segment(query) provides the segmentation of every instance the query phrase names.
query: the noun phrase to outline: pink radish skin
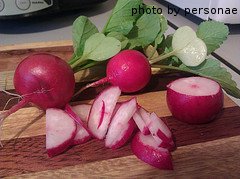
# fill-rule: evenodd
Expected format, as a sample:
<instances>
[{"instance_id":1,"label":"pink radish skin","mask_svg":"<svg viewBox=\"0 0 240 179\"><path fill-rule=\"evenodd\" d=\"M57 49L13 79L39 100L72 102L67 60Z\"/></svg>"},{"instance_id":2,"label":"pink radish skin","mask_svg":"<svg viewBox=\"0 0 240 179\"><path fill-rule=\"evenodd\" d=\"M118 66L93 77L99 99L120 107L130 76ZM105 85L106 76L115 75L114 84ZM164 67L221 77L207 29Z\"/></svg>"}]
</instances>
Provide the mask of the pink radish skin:
<instances>
[{"instance_id":1,"label":"pink radish skin","mask_svg":"<svg viewBox=\"0 0 240 179\"><path fill-rule=\"evenodd\" d=\"M66 105L65 110L72 119L76 122L77 126L77 129L76 134L73 140L72 145L76 145L84 143L90 140L92 137L89 130L88 129L81 118L75 113L70 105ZM85 119L88 116L84 116Z\"/></svg>"},{"instance_id":2,"label":"pink radish skin","mask_svg":"<svg viewBox=\"0 0 240 179\"><path fill-rule=\"evenodd\" d=\"M140 112L139 114L139 110L138 110L134 113L133 118L133 119L138 127L139 130L145 135L149 135L150 133L149 129L143 120L143 117L142 119Z\"/></svg>"},{"instance_id":3,"label":"pink radish skin","mask_svg":"<svg viewBox=\"0 0 240 179\"><path fill-rule=\"evenodd\" d=\"M138 132L133 139L131 144L132 152L141 160L156 168L166 170L173 170L173 166L170 152L167 149L159 147L158 146L152 135L145 135L140 132Z\"/></svg>"},{"instance_id":4,"label":"pink radish skin","mask_svg":"<svg viewBox=\"0 0 240 179\"><path fill-rule=\"evenodd\" d=\"M130 93L135 92L136 92L142 89L147 85L150 80L151 76L151 68L148 60L141 52L134 50L124 50L119 53L109 60L106 71L107 77L104 78L96 82L89 84L78 92L79 93L84 90L90 87L95 87L105 83L110 83L115 86L119 86L122 92Z\"/></svg>"},{"instance_id":5,"label":"pink radish skin","mask_svg":"<svg viewBox=\"0 0 240 179\"><path fill-rule=\"evenodd\" d=\"M24 59L17 67L14 76L14 84L16 91L23 98L20 102L7 111L1 114L0 119L2 121L8 116L24 106L29 102L33 103L39 107L43 109L52 108L63 108L70 100L73 95L75 86L75 81L73 72L70 66L63 60L58 57L48 54L41 53L39 54L31 55Z\"/></svg>"},{"instance_id":6,"label":"pink radish skin","mask_svg":"<svg viewBox=\"0 0 240 179\"><path fill-rule=\"evenodd\" d=\"M151 134L157 143L159 147L167 148L167 149L171 150L171 151L175 149L175 145L173 141L172 134L168 127L155 113L151 113L151 114L141 107L140 109L139 107L139 112L148 128Z\"/></svg>"},{"instance_id":7,"label":"pink radish skin","mask_svg":"<svg viewBox=\"0 0 240 179\"><path fill-rule=\"evenodd\" d=\"M219 84L213 80L201 77L190 77L188 78L182 78L174 81L169 84L167 88L167 103L170 110L173 116L177 119L184 122L192 124L199 124L211 122L222 109L223 107L223 92Z\"/></svg>"},{"instance_id":8,"label":"pink radish skin","mask_svg":"<svg viewBox=\"0 0 240 179\"><path fill-rule=\"evenodd\" d=\"M121 90L116 86L111 86L103 91L98 95L94 101L92 106L90 112L88 119L88 127L91 132L92 135L98 139L102 140L103 139L104 139L110 123L116 104L121 93ZM104 116L102 109L103 103L104 102L105 107ZM102 117L103 115L103 119ZM100 123L100 127L99 125Z\"/></svg>"},{"instance_id":9,"label":"pink radish skin","mask_svg":"<svg viewBox=\"0 0 240 179\"><path fill-rule=\"evenodd\" d=\"M87 122L88 116L90 112L91 106L90 104L78 104L80 105L76 105L71 107L73 111L83 122Z\"/></svg>"},{"instance_id":10,"label":"pink radish skin","mask_svg":"<svg viewBox=\"0 0 240 179\"><path fill-rule=\"evenodd\" d=\"M76 134L76 130L77 128L75 123L73 119L64 111L60 109L59 109L50 108L46 110L46 147L48 156L51 157L55 156L63 152L70 147Z\"/></svg>"},{"instance_id":11,"label":"pink radish skin","mask_svg":"<svg viewBox=\"0 0 240 179\"><path fill-rule=\"evenodd\" d=\"M136 126L133 120L132 119L133 114L136 112L137 108L137 103L136 98L135 98L123 103L121 103L117 111L113 117L106 136L105 142L105 146L109 148L115 149L119 148L125 144L131 136Z\"/></svg>"}]
</instances>

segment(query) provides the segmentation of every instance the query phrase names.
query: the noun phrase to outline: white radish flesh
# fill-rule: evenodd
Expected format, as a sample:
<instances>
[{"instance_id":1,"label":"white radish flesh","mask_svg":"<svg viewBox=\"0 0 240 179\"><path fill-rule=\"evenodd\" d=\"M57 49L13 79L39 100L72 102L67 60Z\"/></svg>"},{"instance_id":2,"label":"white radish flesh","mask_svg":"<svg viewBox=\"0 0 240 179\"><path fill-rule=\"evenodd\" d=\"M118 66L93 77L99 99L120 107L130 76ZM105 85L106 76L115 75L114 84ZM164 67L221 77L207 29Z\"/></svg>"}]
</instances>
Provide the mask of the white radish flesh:
<instances>
[{"instance_id":1,"label":"white radish flesh","mask_svg":"<svg viewBox=\"0 0 240 179\"><path fill-rule=\"evenodd\" d=\"M106 136L105 145L106 147L116 149L114 148L118 148L125 144L125 143L130 138L135 127L135 125L132 119L133 114L136 112L137 108L137 103L136 98L134 98L129 101L125 102L121 104L113 117Z\"/></svg>"},{"instance_id":2,"label":"white radish flesh","mask_svg":"<svg viewBox=\"0 0 240 179\"><path fill-rule=\"evenodd\" d=\"M49 157L52 157L59 154L63 152L71 145L74 138L76 134L76 125L74 121L65 111L58 109L51 108L46 110L46 147Z\"/></svg>"},{"instance_id":3,"label":"white radish flesh","mask_svg":"<svg viewBox=\"0 0 240 179\"><path fill-rule=\"evenodd\" d=\"M150 133L150 132L141 115L138 109L134 114L133 117L133 119L141 132L145 135L151 134Z\"/></svg>"},{"instance_id":4,"label":"white radish flesh","mask_svg":"<svg viewBox=\"0 0 240 179\"><path fill-rule=\"evenodd\" d=\"M175 147L175 145L173 141L171 132L169 129L161 119L157 117L158 116L154 113L151 114L141 107L139 110L139 112L141 115L154 139L155 139L159 147L163 147L169 149L169 150L173 150Z\"/></svg>"},{"instance_id":5,"label":"white radish flesh","mask_svg":"<svg viewBox=\"0 0 240 179\"><path fill-rule=\"evenodd\" d=\"M151 133L156 141L160 141L162 142L158 145L161 147L168 148L166 149L172 150L176 147L175 146L173 139L172 134L170 130L166 124L154 113L151 113L150 116L151 122L148 127L151 132Z\"/></svg>"},{"instance_id":6,"label":"white radish flesh","mask_svg":"<svg viewBox=\"0 0 240 179\"><path fill-rule=\"evenodd\" d=\"M120 91L119 87L113 86L104 90L95 100L91 108L88 120L88 127L91 132L92 135L99 139L104 139L105 136L111 120L112 115L114 111L116 104L121 93L121 89Z\"/></svg>"}]
</instances>

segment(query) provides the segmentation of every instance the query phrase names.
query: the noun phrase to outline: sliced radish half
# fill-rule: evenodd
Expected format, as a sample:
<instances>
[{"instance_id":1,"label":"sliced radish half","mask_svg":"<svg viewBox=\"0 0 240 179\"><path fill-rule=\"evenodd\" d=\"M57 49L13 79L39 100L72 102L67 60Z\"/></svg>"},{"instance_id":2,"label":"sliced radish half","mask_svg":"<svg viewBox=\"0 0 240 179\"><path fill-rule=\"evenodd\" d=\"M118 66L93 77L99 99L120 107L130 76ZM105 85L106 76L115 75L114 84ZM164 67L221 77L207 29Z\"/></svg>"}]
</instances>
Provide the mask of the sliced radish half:
<instances>
[{"instance_id":1,"label":"sliced radish half","mask_svg":"<svg viewBox=\"0 0 240 179\"><path fill-rule=\"evenodd\" d=\"M118 88L120 87L112 86L103 91L95 100L91 108L88 120L88 127L92 134L94 136L99 139L104 139L105 136L111 120L112 115L114 111L116 104L121 93L121 90Z\"/></svg>"},{"instance_id":2,"label":"sliced radish half","mask_svg":"<svg viewBox=\"0 0 240 179\"><path fill-rule=\"evenodd\" d=\"M87 122L88 117L91 107L91 105L89 104L81 104L73 106L72 105L72 109L74 112L76 114L80 117L82 121Z\"/></svg>"},{"instance_id":3,"label":"sliced radish half","mask_svg":"<svg viewBox=\"0 0 240 179\"><path fill-rule=\"evenodd\" d=\"M134 130L136 125L132 119L132 117L136 111L137 109L137 103L136 98L134 98L129 101L120 104L120 105L118 109L113 117L106 136L105 142L105 146L109 148L115 149L120 147L124 145L128 140L131 136Z\"/></svg>"},{"instance_id":4,"label":"sliced radish half","mask_svg":"<svg viewBox=\"0 0 240 179\"><path fill-rule=\"evenodd\" d=\"M90 132L84 123L83 124L82 118L81 118L75 113L70 105L66 105L65 110L68 114L71 117L76 121L77 127L77 131L72 144L75 145L84 143L88 141L92 138ZM87 116L81 116L86 119Z\"/></svg>"},{"instance_id":5,"label":"sliced radish half","mask_svg":"<svg viewBox=\"0 0 240 179\"><path fill-rule=\"evenodd\" d=\"M170 83L167 87L167 103L170 110L173 116L177 119L181 121L193 124L199 124L211 122L222 109L224 101L224 95L221 86L216 82L210 79L202 77L188 77L184 78L178 79Z\"/></svg>"},{"instance_id":6,"label":"sliced radish half","mask_svg":"<svg viewBox=\"0 0 240 179\"><path fill-rule=\"evenodd\" d=\"M133 119L141 132L145 135L151 134L150 133L149 128L148 128L141 115L138 109L134 114L133 117Z\"/></svg>"},{"instance_id":7,"label":"sliced radish half","mask_svg":"<svg viewBox=\"0 0 240 179\"><path fill-rule=\"evenodd\" d=\"M71 145L74 138L76 134L76 125L73 119L64 111L63 110L51 108L46 110L46 147L49 158L57 155L63 152Z\"/></svg>"},{"instance_id":8,"label":"sliced radish half","mask_svg":"<svg viewBox=\"0 0 240 179\"><path fill-rule=\"evenodd\" d=\"M141 160L149 164L150 165L160 169L169 170L173 170L173 166L171 158L171 154L167 149L159 147L158 145L152 136L153 135L144 135L140 132L138 132L133 139L131 144L132 152Z\"/></svg>"}]
</instances>

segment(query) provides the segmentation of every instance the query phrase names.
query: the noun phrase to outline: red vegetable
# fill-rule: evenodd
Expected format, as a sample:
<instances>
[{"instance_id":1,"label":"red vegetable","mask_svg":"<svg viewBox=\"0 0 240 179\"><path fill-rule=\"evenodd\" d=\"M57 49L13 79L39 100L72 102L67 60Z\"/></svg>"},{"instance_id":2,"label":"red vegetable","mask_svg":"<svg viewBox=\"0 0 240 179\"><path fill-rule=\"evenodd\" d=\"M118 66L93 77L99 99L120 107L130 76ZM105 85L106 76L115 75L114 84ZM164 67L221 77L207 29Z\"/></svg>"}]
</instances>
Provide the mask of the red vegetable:
<instances>
[{"instance_id":1,"label":"red vegetable","mask_svg":"<svg viewBox=\"0 0 240 179\"><path fill-rule=\"evenodd\" d=\"M151 77L151 68L148 59L141 53L135 50L124 50L116 55L108 62L106 71L107 77L93 83L89 84L78 92L79 93L84 90L90 87L95 87L105 83L111 83L112 85L117 86L121 89L122 92L125 92L129 93L138 91L145 87L149 81Z\"/></svg>"},{"instance_id":2,"label":"red vegetable","mask_svg":"<svg viewBox=\"0 0 240 179\"><path fill-rule=\"evenodd\" d=\"M168 106L174 117L181 121L189 123L194 124L206 123L212 121L218 113L222 110L223 106L223 93L221 88L219 84L211 79L200 77L190 77L186 78L182 78L172 82L168 85L167 94L167 102Z\"/></svg>"},{"instance_id":3,"label":"red vegetable","mask_svg":"<svg viewBox=\"0 0 240 179\"><path fill-rule=\"evenodd\" d=\"M43 109L52 108L63 108L70 100L73 95L75 86L75 81L73 72L69 65L63 60L58 57L48 54L41 53L39 54L31 55L24 59L18 66L15 72L14 77L14 85L17 92L22 98L20 102L7 111L1 114L1 121L11 114L15 112L19 109L25 106L29 102L33 103L39 107Z\"/></svg>"}]
</instances>

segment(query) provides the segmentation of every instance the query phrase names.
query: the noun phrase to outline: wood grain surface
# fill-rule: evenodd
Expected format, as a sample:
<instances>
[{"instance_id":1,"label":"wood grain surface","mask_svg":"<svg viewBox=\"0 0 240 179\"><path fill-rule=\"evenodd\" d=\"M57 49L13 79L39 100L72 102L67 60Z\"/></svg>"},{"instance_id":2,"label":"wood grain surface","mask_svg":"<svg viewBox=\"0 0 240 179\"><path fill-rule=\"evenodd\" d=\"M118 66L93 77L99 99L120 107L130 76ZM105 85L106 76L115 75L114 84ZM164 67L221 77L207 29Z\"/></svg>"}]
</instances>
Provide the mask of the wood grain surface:
<instances>
[{"instance_id":1,"label":"wood grain surface","mask_svg":"<svg viewBox=\"0 0 240 179\"><path fill-rule=\"evenodd\" d=\"M0 178L6 177L7 178L239 178L240 174L240 108L226 96L224 99L224 108L214 121L210 123L201 125L191 125L184 123L178 121L172 117L166 103L166 84L175 79L187 74L159 74L153 76L149 85L144 89L138 93L129 95L123 94L120 99L120 102L136 96L139 104L145 107L147 110L156 112L168 125L173 133L176 142L177 148L172 154L174 169L173 171L158 170L142 162L132 155L131 149L129 143L123 147L117 150L105 149L104 142L94 139L84 144L72 147L61 155L52 158L48 158L45 147L45 112L35 107L29 105L13 114L7 118L2 127L2 138L4 147L0 149ZM18 63L25 57L30 54L40 52L45 52L54 54L66 60L71 57L72 51L71 42L67 42L51 43L31 45L27 44L4 47L0 51L0 65L1 85L11 82L11 78L6 80L7 73L12 75ZM93 99L105 86L99 88L87 90L78 97L73 99L70 103L73 105L81 103L92 103ZM0 93L0 109L2 110L10 97L4 93ZM79 73L77 89L86 83L81 81L83 75ZM96 76L102 75L102 69L96 69L91 72ZM14 105L17 101L10 102L6 109ZM13 86L7 85L11 92L15 92Z\"/></svg>"}]
</instances>

